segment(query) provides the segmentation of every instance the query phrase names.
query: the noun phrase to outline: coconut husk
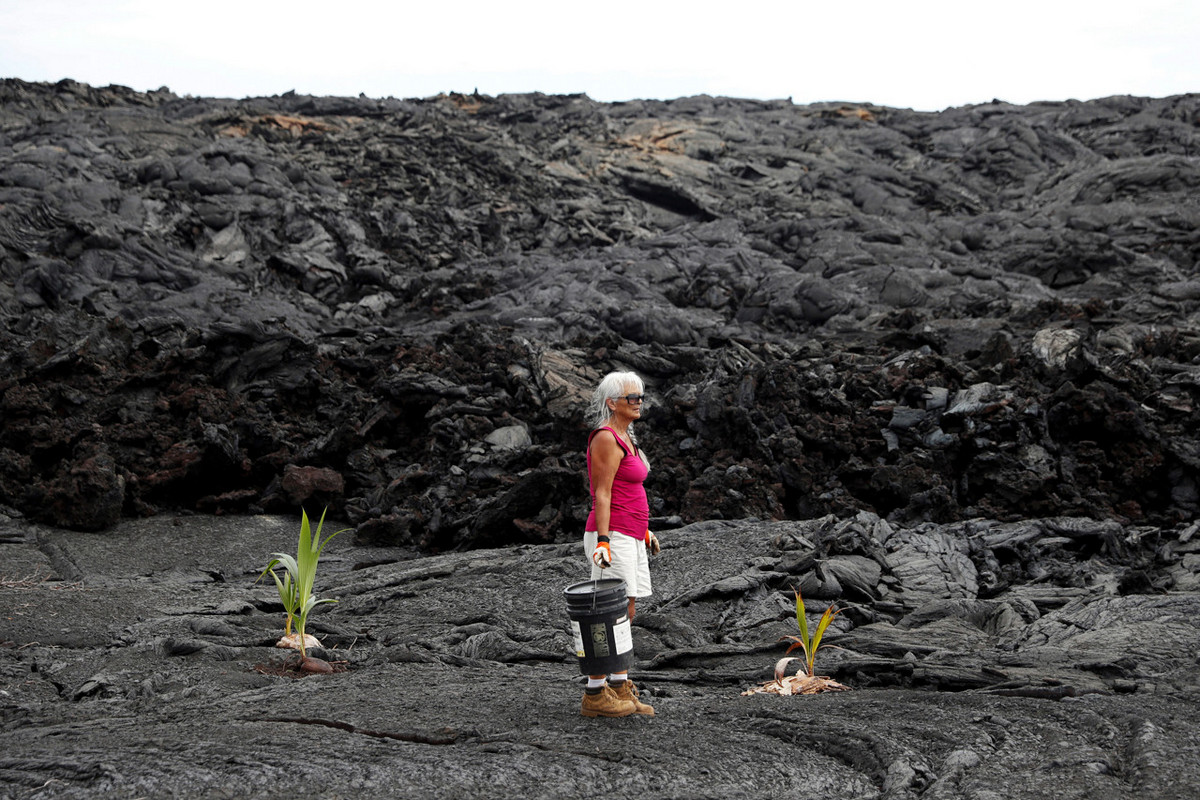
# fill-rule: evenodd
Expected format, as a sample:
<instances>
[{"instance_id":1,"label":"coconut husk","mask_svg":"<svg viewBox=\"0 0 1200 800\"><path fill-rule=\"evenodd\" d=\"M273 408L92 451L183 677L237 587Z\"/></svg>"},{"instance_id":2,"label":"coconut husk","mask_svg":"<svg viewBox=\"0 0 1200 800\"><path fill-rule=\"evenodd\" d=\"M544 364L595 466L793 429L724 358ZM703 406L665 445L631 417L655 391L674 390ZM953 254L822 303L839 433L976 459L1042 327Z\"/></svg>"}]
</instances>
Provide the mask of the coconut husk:
<instances>
[{"instance_id":1,"label":"coconut husk","mask_svg":"<svg viewBox=\"0 0 1200 800\"><path fill-rule=\"evenodd\" d=\"M783 695L812 694L829 691L848 691L852 688L825 676L794 675L778 680L773 679L748 689L741 694L745 696L762 693L766 693Z\"/></svg>"},{"instance_id":2,"label":"coconut husk","mask_svg":"<svg viewBox=\"0 0 1200 800\"><path fill-rule=\"evenodd\" d=\"M304 638L304 648L301 648L299 635L296 631L292 633L284 636L274 645L279 648L287 648L300 651L303 649L321 647L320 643L313 635L305 633Z\"/></svg>"},{"instance_id":3,"label":"coconut husk","mask_svg":"<svg viewBox=\"0 0 1200 800\"><path fill-rule=\"evenodd\" d=\"M764 693L784 695L813 694L829 691L850 691L849 687L826 676L819 676L804 674L785 676L784 672L790 662L803 660L793 657L786 657L778 661L775 667L775 678L742 692L742 696Z\"/></svg>"}]
</instances>

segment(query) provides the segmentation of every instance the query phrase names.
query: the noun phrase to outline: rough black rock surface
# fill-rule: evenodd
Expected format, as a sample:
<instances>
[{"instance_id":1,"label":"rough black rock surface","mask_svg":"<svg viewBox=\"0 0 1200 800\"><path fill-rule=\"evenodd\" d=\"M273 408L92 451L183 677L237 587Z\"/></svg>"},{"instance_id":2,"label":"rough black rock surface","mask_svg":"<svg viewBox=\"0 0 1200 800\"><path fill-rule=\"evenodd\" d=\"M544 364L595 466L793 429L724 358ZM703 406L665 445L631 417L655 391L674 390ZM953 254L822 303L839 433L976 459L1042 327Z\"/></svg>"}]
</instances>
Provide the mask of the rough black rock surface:
<instances>
[{"instance_id":1,"label":"rough black rock surface","mask_svg":"<svg viewBox=\"0 0 1200 800\"><path fill-rule=\"evenodd\" d=\"M970 106L930 114L882 107L711 99L599 104L584 96L444 96L422 100L282 96L235 101L3 79L0 83L0 792L16 797L269 796L553 797L1195 798L1200 574L1200 328L1200 96ZM637 678L660 713L654 720L583 720L561 589L585 576L577 540L587 512L584 402L598 378L614 367L638 370L653 396L638 433L654 464L648 487L664 549L634 627ZM273 647L283 617L271 585L254 582L270 553L291 549L300 506L354 528L331 544L316 591L339 600L312 621L338 671L296 679ZM792 590L800 586L813 610L841 607L820 666L854 691L813 697L740 696L768 677L794 627Z\"/></svg>"},{"instance_id":2,"label":"rough black rock surface","mask_svg":"<svg viewBox=\"0 0 1200 800\"><path fill-rule=\"evenodd\" d=\"M615 366L639 370L654 396L641 435L656 464L650 488L659 519L804 518L869 510L895 522L1074 515L1172 527L1200 508L1196 310L1200 304L1200 96L985 105L932 112L696 97L669 102L595 103L585 96L445 96L424 100L284 96L236 101L5 79L0 95L0 503L53 525L90 531L161 510L290 513L327 504L369 540L437 550L573 538L587 509L582 477L583 399L599 375Z\"/></svg>"},{"instance_id":3,"label":"rough black rock surface","mask_svg":"<svg viewBox=\"0 0 1200 800\"><path fill-rule=\"evenodd\" d=\"M1194 529L1169 540L1079 518L897 528L865 511L854 518L787 522L712 521L667 532L654 566L656 589L634 618L635 678L656 711L655 719L584 719L578 714L582 690L561 590L585 575L581 544L524 545L413 557L413 551L359 545L348 534L331 540L318 574L317 595L337 599L309 620L335 673L302 677L283 671L283 613L273 586L257 580L267 553L295 545L292 517L197 516L126 521L107 533L83 533L0 519L1 563L31 579L0 582L0 796L18 798L252 797L709 798L1193 798L1200 779L1198 720L1200 592L1154 593L1122 593L1132 559L1148 572L1181 567L1157 554L1191 547ZM836 595L840 612L817 659L819 671L853 687L849 692L813 696L741 695L768 678L796 626L790 589L803 584L813 613ZM1017 553L1042 550L1058 566L1053 576L1023 576Z\"/></svg>"}]
</instances>

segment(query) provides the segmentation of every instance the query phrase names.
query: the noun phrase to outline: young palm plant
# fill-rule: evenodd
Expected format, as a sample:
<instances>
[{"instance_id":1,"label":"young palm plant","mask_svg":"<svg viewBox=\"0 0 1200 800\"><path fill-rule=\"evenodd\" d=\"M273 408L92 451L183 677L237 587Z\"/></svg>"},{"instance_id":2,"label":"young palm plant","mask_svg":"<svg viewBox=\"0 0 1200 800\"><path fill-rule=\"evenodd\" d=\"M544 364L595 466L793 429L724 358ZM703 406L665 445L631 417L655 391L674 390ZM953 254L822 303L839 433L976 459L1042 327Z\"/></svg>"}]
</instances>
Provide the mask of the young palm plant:
<instances>
[{"instance_id":1,"label":"young palm plant","mask_svg":"<svg viewBox=\"0 0 1200 800\"><path fill-rule=\"evenodd\" d=\"M796 604L796 616L800 637L790 636L784 638L793 642L784 655L800 648L804 655L805 675L811 678L815 677L815 656L822 643L822 639L833 618L841 611L835 611L832 603L824 612L814 632L810 636L805 606L800 590L796 588L795 592ZM788 662L795 660L794 657L782 659L776 664L776 679L779 680Z\"/></svg>"},{"instance_id":2,"label":"young palm plant","mask_svg":"<svg viewBox=\"0 0 1200 800\"><path fill-rule=\"evenodd\" d=\"M268 572L274 578L286 614L285 629L285 640L291 636L293 623L296 629L296 636L302 659L306 659L306 625L309 614L316 605L337 602L332 599L318 599L313 594L313 586L319 558L324 548L333 537L347 529L336 531L322 540L321 536L325 515L324 510L314 533L306 513L302 508L301 527L295 556L285 553L275 552L260 577L260 581ZM276 567L282 567L283 578L276 571Z\"/></svg>"},{"instance_id":3,"label":"young palm plant","mask_svg":"<svg viewBox=\"0 0 1200 800\"><path fill-rule=\"evenodd\" d=\"M815 655L822 646L824 634L835 616L841 611L835 611L832 604L825 610L816 627L810 634L805 605L800 591L796 588L796 618L800 636L788 636L783 639L792 641L784 657L777 662L774 671L774 679L747 690L742 694L771 693L783 695L802 694L813 694L824 691L846 691L848 687L830 678L815 675ZM803 672L789 677L784 676L789 663L797 660L803 661ZM803 650L803 659L787 655L797 649Z\"/></svg>"}]
</instances>

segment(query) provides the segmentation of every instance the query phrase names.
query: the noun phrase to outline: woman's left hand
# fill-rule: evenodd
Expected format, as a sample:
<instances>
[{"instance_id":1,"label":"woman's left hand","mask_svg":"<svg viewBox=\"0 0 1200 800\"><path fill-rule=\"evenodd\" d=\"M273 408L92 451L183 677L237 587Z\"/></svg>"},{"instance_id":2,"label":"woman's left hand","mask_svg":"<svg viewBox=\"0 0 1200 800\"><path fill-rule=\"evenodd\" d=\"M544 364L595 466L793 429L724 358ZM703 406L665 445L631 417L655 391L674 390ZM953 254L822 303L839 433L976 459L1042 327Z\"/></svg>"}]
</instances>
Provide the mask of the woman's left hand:
<instances>
[{"instance_id":1,"label":"woman's left hand","mask_svg":"<svg viewBox=\"0 0 1200 800\"><path fill-rule=\"evenodd\" d=\"M597 542L592 554L592 560L600 569L605 569L611 566L612 560L610 545L608 537L604 537Z\"/></svg>"}]
</instances>

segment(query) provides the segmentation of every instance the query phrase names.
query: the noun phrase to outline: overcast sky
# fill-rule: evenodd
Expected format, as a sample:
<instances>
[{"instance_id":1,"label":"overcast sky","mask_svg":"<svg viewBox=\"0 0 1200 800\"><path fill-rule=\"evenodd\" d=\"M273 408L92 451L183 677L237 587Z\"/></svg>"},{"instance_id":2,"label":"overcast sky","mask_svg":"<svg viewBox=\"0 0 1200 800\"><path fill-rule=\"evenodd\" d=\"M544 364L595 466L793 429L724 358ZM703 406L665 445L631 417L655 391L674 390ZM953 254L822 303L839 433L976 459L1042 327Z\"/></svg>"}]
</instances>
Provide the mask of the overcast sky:
<instances>
[{"instance_id":1,"label":"overcast sky","mask_svg":"<svg viewBox=\"0 0 1200 800\"><path fill-rule=\"evenodd\" d=\"M1200 0L1010 0L1002 3L979 0L839 0L643 2L588 2L524 0L331 1L209 0L0 0L0 76L51 82L67 77L94 85L121 84L142 91L165 86L180 95L240 97L286 93L412 98L454 91L496 94L537 91L553 94L584 92L599 102L707 94L759 99L790 98L797 104L842 100L930 111L999 99L1023 105L1036 100L1092 99L1121 93L1157 97L1200 91Z\"/></svg>"}]
</instances>

